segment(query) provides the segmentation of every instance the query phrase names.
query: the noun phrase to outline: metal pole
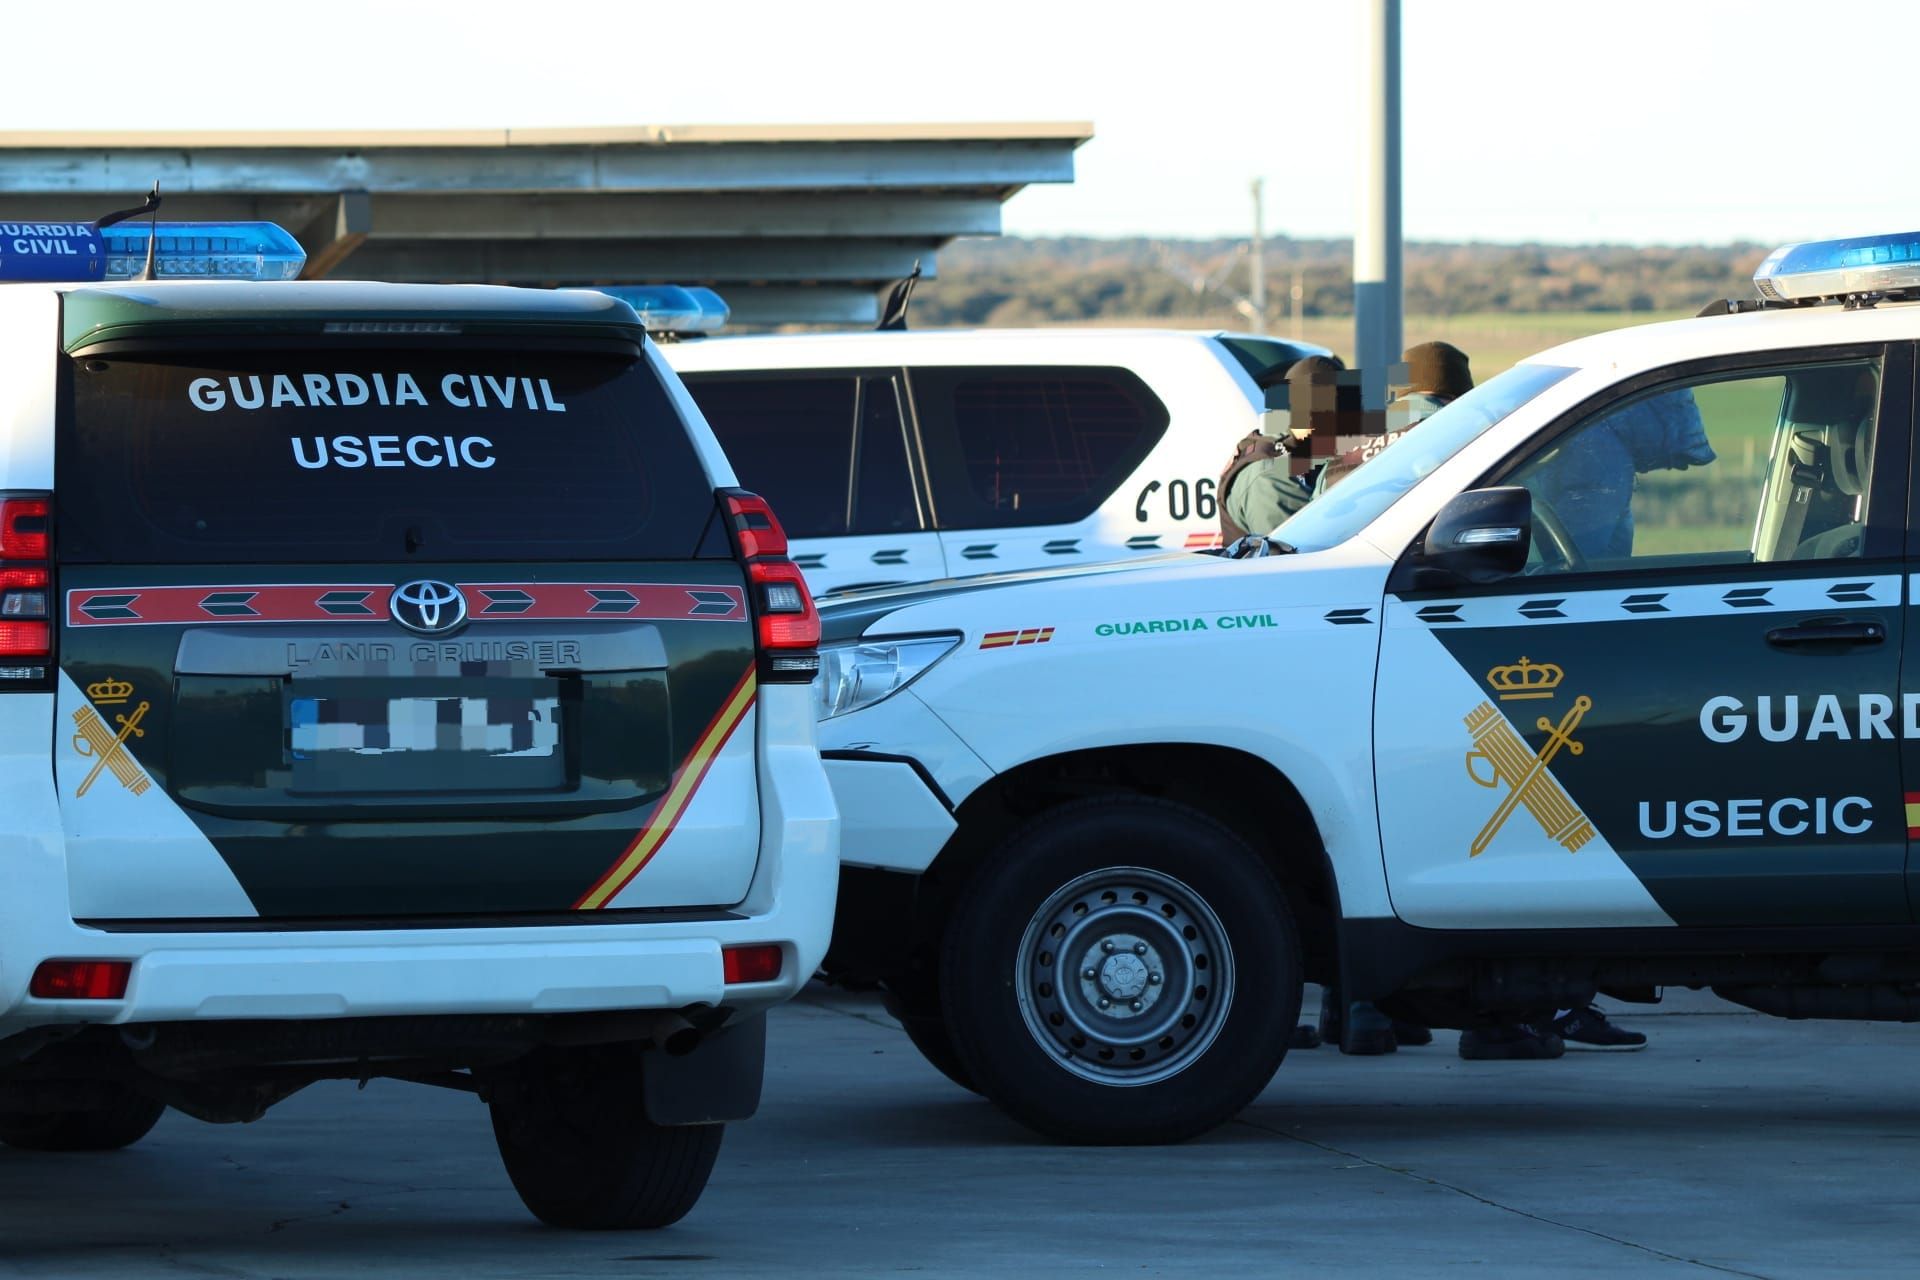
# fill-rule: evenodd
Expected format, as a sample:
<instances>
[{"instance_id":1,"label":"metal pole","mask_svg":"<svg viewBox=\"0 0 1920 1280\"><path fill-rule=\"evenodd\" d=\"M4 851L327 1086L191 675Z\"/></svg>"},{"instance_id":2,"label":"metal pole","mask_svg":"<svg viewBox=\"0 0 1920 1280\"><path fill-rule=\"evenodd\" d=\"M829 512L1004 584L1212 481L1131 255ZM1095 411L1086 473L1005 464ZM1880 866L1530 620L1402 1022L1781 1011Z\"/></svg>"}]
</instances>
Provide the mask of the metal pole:
<instances>
[{"instance_id":1,"label":"metal pole","mask_svg":"<svg viewBox=\"0 0 1920 1280\"><path fill-rule=\"evenodd\" d=\"M1389 367L1403 351L1403 294L1401 204L1401 0L1369 0L1363 53L1365 93L1360 204L1361 222L1354 246L1355 352L1362 374L1364 408L1375 412L1384 410Z\"/></svg>"},{"instance_id":2,"label":"metal pole","mask_svg":"<svg viewBox=\"0 0 1920 1280\"><path fill-rule=\"evenodd\" d=\"M1257 177L1251 184L1253 204L1253 233L1250 258L1251 283L1249 293L1254 316L1252 327L1255 334L1264 334L1266 330L1267 308L1266 280L1264 256L1263 181Z\"/></svg>"}]
</instances>

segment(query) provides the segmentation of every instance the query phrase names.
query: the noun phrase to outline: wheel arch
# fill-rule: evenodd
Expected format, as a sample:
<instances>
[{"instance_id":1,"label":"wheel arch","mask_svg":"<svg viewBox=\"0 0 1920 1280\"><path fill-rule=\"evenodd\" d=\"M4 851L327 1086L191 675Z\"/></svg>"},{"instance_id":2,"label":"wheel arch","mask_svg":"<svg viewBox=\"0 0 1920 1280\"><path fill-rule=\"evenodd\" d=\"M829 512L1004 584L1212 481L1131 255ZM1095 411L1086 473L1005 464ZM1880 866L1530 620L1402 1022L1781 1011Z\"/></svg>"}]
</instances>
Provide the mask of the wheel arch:
<instances>
[{"instance_id":1,"label":"wheel arch","mask_svg":"<svg viewBox=\"0 0 1920 1280\"><path fill-rule=\"evenodd\" d=\"M1067 802L1105 795L1144 795L1187 805L1222 822L1250 845L1285 887L1300 932L1307 980L1333 981L1338 965L1338 924L1341 916L1337 881L1312 809L1295 783L1271 762L1246 751L1212 744L1172 742L1097 747L1037 758L998 774L968 795L955 811L957 830L919 879L914 898L910 969L897 980L913 986L936 979L938 943L954 905L974 871L1014 830L1038 815Z\"/></svg>"}]
</instances>

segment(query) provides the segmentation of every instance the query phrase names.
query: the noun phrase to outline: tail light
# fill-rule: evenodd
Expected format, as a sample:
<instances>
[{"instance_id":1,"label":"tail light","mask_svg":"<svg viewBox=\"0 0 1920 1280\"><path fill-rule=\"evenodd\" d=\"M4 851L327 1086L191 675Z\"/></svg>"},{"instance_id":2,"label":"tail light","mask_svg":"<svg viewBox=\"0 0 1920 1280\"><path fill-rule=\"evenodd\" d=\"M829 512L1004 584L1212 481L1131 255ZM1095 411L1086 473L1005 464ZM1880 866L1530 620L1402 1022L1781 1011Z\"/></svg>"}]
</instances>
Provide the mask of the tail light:
<instances>
[{"instance_id":1,"label":"tail light","mask_svg":"<svg viewBox=\"0 0 1920 1280\"><path fill-rule=\"evenodd\" d=\"M50 499L44 496L0 496L0 689L45 686L52 663Z\"/></svg>"},{"instance_id":2,"label":"tail light","mask_svg":"<svg viewBox=\"0 0 1920 1280\"><path fill-rule=\"evenodd\" d=\"M746 563L759 655L759 679L773 683L811 683L819 668L820 619L799 568L788 557L787 537L766 501L758 496L739 489L725 489L719 493L735 549Z\"/></svg>"},{"instance_id":3,"label":"tail light","mask_svg":"<svg viewBox=\"0 0 1920 1280\"><path fill-rule=\"evenodd\" d=\"M43 961L30 978L29 995L42 999L85 999L118 1000L124 998L129 982L132 962L121 960L78 960L60 959Z\"/></svg>"},{"instance_id":4,"label":"tail light","mask_svg":"<svg viewBox=\"0 0 1920 1280\"><path fill-rule=\"evenodd\" d=\"M778 944L753 944L722 948L724 982L728 985L772 981L780 977L783 966L783 952Z\"/></svg>"}]
</instances>

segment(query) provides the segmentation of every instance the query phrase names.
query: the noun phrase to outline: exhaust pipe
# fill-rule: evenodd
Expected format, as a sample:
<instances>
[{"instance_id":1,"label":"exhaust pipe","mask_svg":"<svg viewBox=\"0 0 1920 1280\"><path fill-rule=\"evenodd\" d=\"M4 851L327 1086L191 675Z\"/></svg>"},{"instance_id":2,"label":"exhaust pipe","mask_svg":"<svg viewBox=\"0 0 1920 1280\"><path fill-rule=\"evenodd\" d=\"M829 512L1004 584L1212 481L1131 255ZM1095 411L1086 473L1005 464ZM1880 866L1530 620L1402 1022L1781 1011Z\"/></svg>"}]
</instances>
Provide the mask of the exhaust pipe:
<instances>
[{"instance_id":1,"label":"exhaust pipe","mask_svg":"<svg viewBox=\"0 0 1920 1280\"><path fill-rule=\"evenodd\" d=\"M704 1033L684 1018L676 1014L663 1014L655 1022L650 1038L669 1056L680 1057L692 1052L704 1037Z\"/></svg>"}]
</instances>

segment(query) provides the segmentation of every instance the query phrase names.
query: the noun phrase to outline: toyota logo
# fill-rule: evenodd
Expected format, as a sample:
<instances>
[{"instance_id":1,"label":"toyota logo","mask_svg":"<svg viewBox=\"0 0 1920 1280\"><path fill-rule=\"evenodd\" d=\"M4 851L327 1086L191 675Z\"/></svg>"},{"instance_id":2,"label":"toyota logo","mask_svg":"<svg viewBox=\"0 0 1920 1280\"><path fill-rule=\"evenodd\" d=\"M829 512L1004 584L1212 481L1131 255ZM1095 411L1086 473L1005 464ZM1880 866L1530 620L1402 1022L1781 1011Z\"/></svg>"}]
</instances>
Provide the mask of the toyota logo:
<instances>
[{"instance_id":1,"label":"toyota logo","mask_svg":"<svg viewBox=\"0 0 1920 1280\"><path fill-rule=\"evenodd\" d=\"M438 580L415 580L397 587L391 595L389 606L392 617L404 628L420 634L442 634L455 630L467 621L467 606L461 593L454 585Z\"/></svg>"}]
</instances>

